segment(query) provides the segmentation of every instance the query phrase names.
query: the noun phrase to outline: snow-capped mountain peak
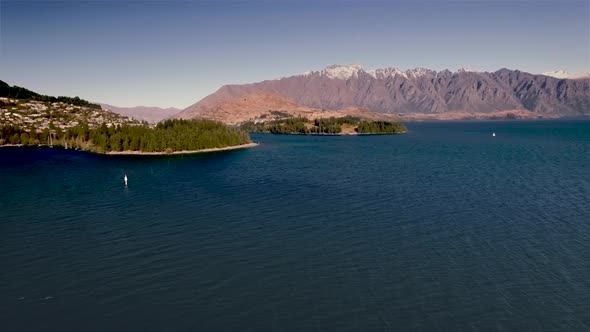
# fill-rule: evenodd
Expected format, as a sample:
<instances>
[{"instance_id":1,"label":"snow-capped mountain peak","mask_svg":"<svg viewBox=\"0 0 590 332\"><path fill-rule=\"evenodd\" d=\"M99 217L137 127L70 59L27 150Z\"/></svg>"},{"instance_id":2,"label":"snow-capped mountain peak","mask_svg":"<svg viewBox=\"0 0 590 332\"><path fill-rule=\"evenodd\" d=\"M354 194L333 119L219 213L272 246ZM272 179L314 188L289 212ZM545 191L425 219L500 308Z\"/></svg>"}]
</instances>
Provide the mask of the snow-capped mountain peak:
<instances>
[{"instance_id":1,"label":"snow-capped mountain peak","mask_svg":"<svg viewBox=\"0 0 590 332\"><path fill-rule=\"evenodd\" d=\"M331 65L322 70L319 74L335 79L348 79L359 74L357 73L362 70L361 66L357 64L353 64L345 66L341 65Z\"/></svg>"},{"instance_id":2,"label":"snow-capped mountain peak","mask_svg":"<svg viewBox=\"0 0 590 332\"><path fill-rule=\"evenodd\" d=\"M459 69L458 68L457 73L466 72L475 72L477 71L469 67L464 67Z\"/></svg>"},{"instance_id":3,"label":"snow-capped mountain peak","mask_svg":"<svg viewBox=\"0 0 590 332\"><path fill-rule=\"evenodd\" d=\"M424 76L430 74L436 74L436 72L427 68L417 67L418 68L410 69L406 70L405 74L407 75L405 76L412 78L416 78Z\"/></svg>"},{"instance_id":4,"label":"snow-capped mountain peak","mask_svg":"<svg viewBox=\"0 0 590 332\"><path fill-rule=\"evenodd\" d=\"M573 74L571 74L568 72L564 70L555 70L557 71L543 72L542 75L563 79L575 79L586 78L590 78L590 73L588 72L581 72Z\"/></svg>"},{"instance_id":5,"label":"snow-capped mountain peak","mask_svg":"<svg viewBox=\"0 0 590 332\"><path fill-rule=\"evenodd\" d=\"M563 70L557 70L555 71L543 72L542 75L549 76L557 78L568 78L570 75L567 71Z\"/></svg>"},{"instance_id":6,"label":"snow-capped mountain peak","mask_svg":"<svg viewBox=\"0 0 590 332\"><path fill-rule=\"evenodd\" d=\"M401 70L397 68L391 67L386 68L371 70L368 73L372 76L377 79L381 79L391 77L395 77L393 76L400 75L406 77L407 77L406 73Z\"/></svg>"},{"instance_id":7,"label":"snow-capped mountain peak","mask_svg":"<svg viewBox=\"0 0 590 332\"><path fill-rule=\"evenodd\" d=\"M411 69L403 70L393 67L380 68L366 71L359 64L353 64L349 65L330 65L318 71L307 71L300 76L307 76L314 75L326 77L332 79L338 79L347 80L351 78L358 78L360 71L367 74L378 80L392 78L398 75L408 79L415 79L426 76L434 76L438 75L437 71L421 67ZM590 72L582 72L571 74L564 70L556 70L558 71L543 72L542 75L563 79L586 79L590 78ZM465 67L457 70L455 73L482 73L470 67ZM451 72L444 70L439 73Z\"/></svg>"},{"instance_id":8,"label":"snow-capped mountain peak","mask_svg":"<svg viewBox=\"0 0 590 332\"><path fill-rule=\"evenodd\" d=\"M365 72L361 66L356 64L350 65L331 65L319 71L308 71L302 74L304 76L316 75L323 76L333 79L349 79L353 77L358 77L359 72L364 72L376 79L385 79L397 76L398 75L408 78L417 78L428 75L436 75L437 72L426 68L418 67L413 69L403 70L393 67L382 68L371 70Z\"/></svg>"},{"instance_id":9,"label":"snow-capped mountain peak","mask_svg":"<svg viewBox=\"0 0 590 332\"><path fill-rule=\"evenodd\" d=\"M307 71L302 74L302 76L306 76L315 75L324 76L333 79L347 79L358 76L359 71L363 70L361 66L357 64L350 65L331 65L319 71Z\"/></svg>"}]
</instances>

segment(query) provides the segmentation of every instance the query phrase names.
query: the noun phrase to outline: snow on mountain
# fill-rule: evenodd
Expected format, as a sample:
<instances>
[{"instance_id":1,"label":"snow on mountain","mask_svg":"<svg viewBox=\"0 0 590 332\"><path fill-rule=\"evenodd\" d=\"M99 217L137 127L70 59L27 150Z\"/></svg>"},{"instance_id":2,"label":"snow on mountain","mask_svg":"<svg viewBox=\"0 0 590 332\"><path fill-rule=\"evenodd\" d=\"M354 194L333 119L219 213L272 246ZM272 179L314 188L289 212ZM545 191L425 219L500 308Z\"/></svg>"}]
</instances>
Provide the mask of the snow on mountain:
<instances>
[{"instance_id":1,"label":"snow on mountain","mask_svg":"<svg viewBox=\"0 0 590 332\"><path fill-rule=\"evenodd\" d=\"M570 76L568 72L563 70L555 70L557 71L543 72L542 75L549 76L557 78L567 78Z\"/></svg>"},{"instance_id":2,"label":"snow on mountain","mask_svg":"<svg viewBox=\"0 0 590 332\"><path fill-rule=\"evenodd\" d=\"M459 69L458 68L457 73L466 72L477 72L477 71L469 67L464 67Z\"/></svg>"},{"instance_id":3,"label":"snow on mountain","mask_svg":"<svg viewBox=\"0 0 590 332\"><path fill-rule=\"evenodd\" d=\"M425 68L419 67L412 69L403 70L393 67L381 68L365 71L360 65L355 64L351 65L331 65L319 71L306 71L302 76L316 75L323 76L333 79L342 79L346 80L354 77L358 77L359 72L364 72L376 79L385 79L399 75L405 78L417 78L429 75L437 75L436 71ZM476 71L469 68L462 68L456 72L474 72Z\"/></svg>"},{"instance_id":4,"label":"snow on mountain","mask_svg":"<svg viewBox=\"0 0 590 332\"><path fill-rule=\"evenodd\" d=\"M407 78L407 76L405 72L397 68L389 67L388 68L378 69L368 71L368 73L372 76L377 79L385 79L383 78L393 77L397 75L400 75Z\"/></svg>"},{"instance_id":5,"label":"snow on mountain","mask_svg":"<svg viewBox=\"0 0 590 332\"><path fill-rule=\"evenodd\" d=\"M240 108L245 112L254 105L263 110L280 110L282 104L294 108L288 102L314 109L329 109L334 110L356 107L379 113L394 114L408 114L417 113L440 114L450 112L466 112L470 114L489 113L499 111L527 110L540 116L551 115L584 115L588 113L590 102L590 79L570 79L566 80L503 68L494 72L468 72L464 70L453 72L446 70L438 72L422 68L403 70L392 68L378 69L367 72L357 65L344 66L340 65L333 65L321 70L311 72L306 75L297 75L277 80L269 80L248 84L222 86L219 90L184 110L176 117L189 118L198 116L207 110L218 113ZM270 103L264 95L277 96L276 102ZM227 104L228 100L239 101L240 105ZM219 105L225 105L222 110Z\"/></svg>"},{"instance_id":6,"label":"snow on mountain","mask_svg":"<svg viewBox=\"0 0 590 332\"><path fill-rule=\"evenodd\" d=\"M391 67L387 67L389 68L378 69L367 71L370 75L377 79L382 79L392 77L398 75L402 76L406 78L416 78L431 74L435 75L436 71L420 67L403 71L397 68Z\"/></svg>"},{"instance_id":7,"label":"snow on mountain","mask_svg":"<svg viewBox=\"0 0 590 332\"><path fill-rule=\"evenodd\" d=\"M353 77L358 77L358 72L362 70L362 66L355 64L351 65L331 65L319 71L307 71L302 75L305 76L316 75L323 76L334 79L349 79Z\"/></svg>"},{"instance_id":8,"label":"snow on mountain","mask_svg":"<svg viewBox=\"0 0 590 332\"><path fill-rule=\"evenodd\" d=\"M436 75L436 71L420 67L412 69L410 69L405 72L408 78L416 78L424 76L429 74Z\"/></svg>"},{"instance_id":9,"label":"snow on mountain","mask_svg":"<svg viewBox=\"0 0 590 332\"><path fill-rule=\"evenodd\" d=\"M563 79L575 79L586 78L590 78L590 72L580 72L572 74L564 70L555 70L557 71L543 72L542 75Z\"/></svg>"},{"instance_id":10,"label":"snow on mountain","mask_svg":"<svg viewBox=\"0 0 590 332\"><path fill-rule=\"evenodd\" d=\"M437 75L437 71L432 70L425 68L419 67L412 69L403 70L393 67L381 68L365 71L359 64L354 64L350 65L330 65L323 69L318 71L307 71L301 75L297 76L306 76L315 75L327 77L333 79L338 79L347 80L354 77L358 77L360 72L366 73L376 79L385 79L394 77L399 75L405 78L409 78L413 79L429 75ZM541 75L562 79L577 79L590 78L590 72L582 72L571 74L564 70L556 70L558 71L543 72ZM457 70L455 73L465 73L469 72L478 73L482 73L469 67L465 67ZM444 70L438 73L446 72L449 70Z\"/></svg>"},{"instance_id":11,"label":"snow on mountain","mask_svg":"<svg viewBox=\"0 0 590 332\"><path fill-rule=\"evenodd\" d=\"M571 79L579 79L590 78L590 72L577 72L579 73L572 74L567 78Z\"/></svg>"},{"instance_id":12,"label":"snow on mountain","mask_svg":"<svg viewBox=\"0 0 590 332\"><path fill-rule=\"evenodd\" d=\"M320 74L334 79L348 79L354 76L357 76L359 71L363 68L359 65L354 64L346 66L338 65L332 65L327 67L320 72Z\"/></svg>"}]
</instances>

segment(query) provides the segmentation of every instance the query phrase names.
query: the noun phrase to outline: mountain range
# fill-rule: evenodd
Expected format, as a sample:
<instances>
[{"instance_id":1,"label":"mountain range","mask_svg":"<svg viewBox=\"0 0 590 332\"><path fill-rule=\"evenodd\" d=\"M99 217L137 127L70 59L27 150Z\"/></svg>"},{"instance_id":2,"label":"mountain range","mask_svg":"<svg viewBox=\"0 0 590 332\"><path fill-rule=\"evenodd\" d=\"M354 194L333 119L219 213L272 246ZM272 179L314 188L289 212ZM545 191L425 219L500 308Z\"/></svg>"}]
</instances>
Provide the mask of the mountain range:
<instances>
[{"instance_id":1,"label":"mountain range","mask_svg":"<svg viewBox=\"0 0 590 332\"><path fill-rule=\"evenodd\" d=\"M455 118L478 118L493 117L499 114L508 114L528 118L586 115L590 114L590 76L581 75L578 79L552 77L561 73L541 75L503 68L494 72L480 72L464 69L453 72L448 70L438 71L422 68L403 70L392 68L365 70L359 65L331 65L321 70L288 77L248 84L223 86L213 93L175 115L179 118L209 117L228 123L236 123L246 120L262 120L279 111L286 113L311 112L317 115L323 112L339 112L353 109L356 113L380 114L385 117L396 116L450 119Z\"/></svg>"}]
</instances>

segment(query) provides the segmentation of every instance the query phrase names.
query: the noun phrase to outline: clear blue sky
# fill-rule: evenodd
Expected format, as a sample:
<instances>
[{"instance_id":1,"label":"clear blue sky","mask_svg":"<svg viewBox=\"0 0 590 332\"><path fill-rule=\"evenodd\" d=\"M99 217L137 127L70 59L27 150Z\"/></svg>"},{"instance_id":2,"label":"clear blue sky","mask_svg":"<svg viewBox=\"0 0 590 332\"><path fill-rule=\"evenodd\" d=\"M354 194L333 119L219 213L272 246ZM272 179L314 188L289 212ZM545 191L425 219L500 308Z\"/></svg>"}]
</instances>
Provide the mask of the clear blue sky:
<instances>
[{"instance_id":1,"label":"clear blue sky","mask_svg":"<svg viewBox=\"0 0 590 332\"><path fill-rule=\"evenodd\" d=\"M327 65L358 63L369 69L392 66L402 69L424 67L437 70L469 67L484 71L493 71L503 67L536 73L560 69L574 72L590 70L590 1L480 1L269 1L56 1L0 0L0 80L29 88L44 94L78 96L91 100L121 106L143 105L185 108L225 84L252 82L321 69Z\"/></svg>"}]
</instances>

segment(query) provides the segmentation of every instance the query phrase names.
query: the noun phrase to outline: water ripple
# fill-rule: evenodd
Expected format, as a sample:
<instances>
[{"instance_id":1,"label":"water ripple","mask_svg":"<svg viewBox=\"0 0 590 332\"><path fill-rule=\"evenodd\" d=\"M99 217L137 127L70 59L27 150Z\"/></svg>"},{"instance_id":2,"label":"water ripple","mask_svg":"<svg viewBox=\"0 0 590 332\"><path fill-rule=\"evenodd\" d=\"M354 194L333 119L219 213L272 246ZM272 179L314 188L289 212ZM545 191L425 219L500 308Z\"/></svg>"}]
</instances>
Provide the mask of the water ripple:
<instances>
[{"instance_id":1,"label":"water ripple","mask_svg":"<svg viewBox=\"0 0 590 332\"><path fill-rule=\"evenodd\" d=\"M56 149L0 149L0 180L4 189L0 194L0 310L7 330L343 330L590 330L590 242L586 241L590 235L590 128L586 122L547 122L411 123L408 135L351 137L257 136L260 147L231 153L167 158L112 158ZM128 187L122 186L123 173L131 179ZM490 131L500 134L492 140Z\"/></svg>"}]
</instances>

